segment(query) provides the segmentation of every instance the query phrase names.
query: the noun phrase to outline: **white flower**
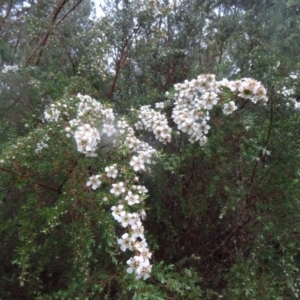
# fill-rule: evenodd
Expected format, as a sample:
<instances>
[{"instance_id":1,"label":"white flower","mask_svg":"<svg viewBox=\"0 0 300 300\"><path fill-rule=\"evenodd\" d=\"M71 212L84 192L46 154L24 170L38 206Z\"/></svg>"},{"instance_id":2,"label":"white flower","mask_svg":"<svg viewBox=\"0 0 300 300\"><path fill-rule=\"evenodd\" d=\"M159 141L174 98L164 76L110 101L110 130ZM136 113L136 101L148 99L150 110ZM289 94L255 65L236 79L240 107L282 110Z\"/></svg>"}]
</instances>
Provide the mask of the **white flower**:
<instances>
[{"instance_id":1,"label":"white flower","mask_svg":"<svg viewBox=\"0 0 300 300\"><path fill-rule=\"evenodd\" d=\"M218 101L217 94L213 92L206 92L208 93L204 93L204 95L202 97L205 104L205 108L208 110L211 110L212 109L214 105L216 105Z\"/></svg>"},{"instance_id":2,"label":"white flower","mask_svg":"<svg viewBox=\"0 0 300 300\"><path fill-rule=\"evenodd\" d=\"M128 215L130 219L129 221L129 225L132 225L141 221L140 217L138 213L128 213Z\"/></svg>"},{"instance_id":3,"label":"white flower","mask_svg":"<svg viewBox=\"0 0 300 300\"><path fill-rule=\"evenodd\" d=\"M150 251L149 253L149 249L145 247L137 247L139 248L135 248L140 252L140 256L142 256L144 260L151 259L152 255L152 254Z\"/></svg>"},{"instance_id":4,"label":"white flower","mask_svg":"<svg viewBox=\"0 0 300 300\"><path fill-rule=\"evenodd\" d=\"M199 141L200 146L202 146L206 144L208 140L206 136L202 136Z\"/></svg>"},{"instance_id":5,"label":"white flower","mask_svg":"<svg viewBox=\"0 0 300 300\"><path fill-rule=\"evenodd\" d=\"M120 183L112 184L112 190L111 188L110 193L114 194L114 195L118 196L123 193L125 193L126 190L123 182L118 182Z\"/></svg>"},{"instance_id":6,"label":"white flower","mask_svg":"<svg viewBox=\"0 0 300 300\"><path fill-rule=\"evenodd\" d=\"M210 126L205 122L207 121L203 121L200 125L199 127L201 131L205 134L207 134L210 128Z\"/></svg>"},{"instance_id":7,"label":"white flower","mask_svg":"<svg viewBox=\"0 0 300 300\"><path fill-rule=\"evenodd\" d=\"M139 121L135 123L134 126L137 130L143 130L144 128L143 123Z\"/></svg>"},{"instance_id":8,"label":"white flower","mask_svg":"<svg viewBox=\"0 0 300 300\"><path fill-rule=\"evenodd\" d=\"M135 256L131 258L127 261L127 263L129 266L129 268L127 268L127 272L129 273L133 273L134 272L143 265L143 258L140 256Z\"/></svg>"},{"instance_id":9,"label":"white flower","mask_svg":"<svg viewBox=\"0 0 300 300\"><path fill-rule=\"evenodd\" d=\"M116 178L118 173L117 166L118 165L114 164L105 168L105 172L107 173L107 177Z\"/></svg>"},{"instance_id":10,"label":"white flower","mask_svg":"<svg viewBox=\"0 0 300 300\"><path fill-rule=\"evenodd\" d=\"M126 121L122 119L123 120L118 121L117 126L119 128L125 129L126 128L129 126Z\"/></svg>"},{"instance_id":11,"label":"white flower","mask_svg":"<svg viewBox=\"0 0 300 300\"><path fill-rule=\"evenodd\" d=\"M223 107L223 113L226 115L231 114L235 109L236 111L237 107L234 102L235 101L230 101L229 103L225 103Z\"/></svg>"},{"instance_id":12,"label":"white flower","mask_svg":"<svg viewBox=\"0 0 300 300\"><path fill-rule=\"evenodd\" d=\"M37 142L37 147L35 151L35 153L40 153L42 150L43 149L48 147L48 144L47 144L42 141L38 143Z\"/></svg>"},{"instance_id":13,"label":"white flower","mask_svg":"<svg viewBox=\"0 0 300 300\"><path fill-rule=\"evenodd\" d=\"M73 119L69 121L70 126L72 127L76 127L80 124L79 120L75 119Z\"/></svg>"},{"instance_id":14,"label":"white flower","mask_svg":"<svg viewBox=\"0 0 300 300\"><path fill-rule=\"evenodd\" d=\"M140 147L141 143L142 142L135 137L128 137L126 138L126 142L125 144L130 148L134 150L136 150Z\"/></svg>"},{"instance_id":15,"label":"white flower","mask_svg":"<svg viewBox=\"0 0 300 300\"><path fill-rule=\"evenodd\" d=\"M122 251L126 251L126 249L133 250L133 244L135 240L134 238L130 237L128 233L124 233L126 234L123 234L121 239L118 239L118 244L119 244Z\"/></svg>"},{"instance_id":16,"label":"white flower","mask_svg":"<svg viewBox=\"0 0 300 300\"><path fill-rule=\"evenodd\" d=\"M133 238L136 238L141 237L139 238L144 239L144 227L143 227L141 222L140 221L132 225L131 226L132 231L131 234Z\"/></svg>"},{"instance_id":17,"label":"white flower","mask_svg":"<svg viewBox=\"0 0 300 300\"><path fill-rule=\"evenodd\" d=\"M295 93L294 89L286 89L286 87L284 87L281 93L283 96L287 97Z\"/></svg>"},{"instance_id":18,"label":"white flower","mask_svg":"<svg viewBox=\"0 0 300 300\"><path fill-rule=\"evenodd\" d=\"M121 219L120 214L121 216L121 214L124 210L124 206L120 204L121 205L116 206L112 206L111 208L112 212L112 215L116 221L117 220L119 223Z\"/></svg>"},{"instance_id":19,"label":"white flower","mask_svg":"<svg viewBox=\"0 0 300 300\"><path fill-rule=\"evenodd\" d=\"M148 191L146 187L144 186L139 185L136 187L137 191L141 194L145 194L149 192Z\"/></svg>"},{"instance_id":20,"label":"white flower","mask_svg":"<svg viewBox=\"0 0 300 300\"><path fill-rule=\"evenodd\" d=\"M86 184L89 188L90 185L92 189L95 190L100 186L102 182L101 182L99 178L101 178L101 175L94 175L90 177Z\"/></svg>"},{"instance_id":21,"label":"white flower","mask_svg":"<svg viewBox=\"0 0 300 300\"><path fill-rule=\"evenodd\" d=\"M140 279L141 278L145 280L149 278L152 269L152 265L150 265L150 263L148 259L143 261L136 270L136 275L137 273L136 279Z\"/></svg>"},{"instance_id":22,"label":"white flower","mask_svg":"<svg viewBox=\"0 0 300 300\"><path fill-rule=\"evenodd\" d=\"M130 164L130 166L132 166L134 170L134 171L138 172L136 171L144 170L144 168L145 170L144 161L142 161L139 157L135 156L134 155L131 159Z\"/></svg>"},{"instance_id":23,"label":"white flower","mask_svg":"<svg viewBox=\"0 0 300 300\"><path fill-rule=\"evenodd\" d=\"M133 205L139 203L140 203L140 199L139 195L135 194L134 194L130 191L128 191L128 193L126 197L125 198L125 199L128 203L128 205Z\"/></svg>"},{"instance_id":24,"label":"white flower","mask_svg":"<svg viewBox=\"0 0 300 300\"><path fill-rule=\"evenodd\" d=\"M120 217L119 222L121 223L122 227L126 228L129 224L130 220L131 222L131 218L130 216L127 212L123 211L120 213Z\"/></svg>"},{"instance_id":25,"label":"white flower","mask_svg":"<svg viewBox=\"0 0 300 300\"><path fill-rule=\"evenodd\" d=\"M142 249L146 249L148 245L145 239L144 239L140 241L136 240L133 245L135 250L139 250L137 251L142 252L141 248Z\"/></svg>"}]
</instances>

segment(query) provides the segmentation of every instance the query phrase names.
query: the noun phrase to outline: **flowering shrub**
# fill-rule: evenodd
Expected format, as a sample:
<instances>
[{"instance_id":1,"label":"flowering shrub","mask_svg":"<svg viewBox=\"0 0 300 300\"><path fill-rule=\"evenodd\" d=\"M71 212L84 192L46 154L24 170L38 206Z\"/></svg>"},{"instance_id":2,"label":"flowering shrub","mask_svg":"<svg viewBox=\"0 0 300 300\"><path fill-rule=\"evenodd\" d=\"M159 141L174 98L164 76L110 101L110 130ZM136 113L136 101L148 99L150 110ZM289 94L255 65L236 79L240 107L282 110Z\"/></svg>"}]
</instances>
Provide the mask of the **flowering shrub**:
<instances>
[{"instance_id":1,"label":"flowering shrub","mask_svg":"<svg viewBox=\"0 0 300 300\"><path fill-rule=\"evenodd\" d=\"M135 172L147 171L153 160L159 154L148 143L137 138L134 129L122 118L118 120L111 108L107 107L89 96L79 94L76 98L69 100L64 100L51 104L44 114L46 123L42 129L35 130L35 136L41 136L34 150L35 155L42 155L45 148L51 149L51 136L57 129L64 138L69 149L73 138L76 143L77 151L87 157L98 157L102 147L109 145L113 152L122 149L122 159L109 165L104 165L102 170L98 170L86 178L86 188L96 191L104 186L110 186L102 200L112 202L111 213L114 219L126 230L117 241L122 251L131 250L135 255L126 261L129 266L126 272L135 274L136 279L149 279L152 267L150 261L152 254L149 250L145 237L142 221L145 217L144 201L147 197L147 189L141 185L137 185L139 178ZM216 106L222 106L223 112L226 116L239 108L233 99L243 98L254 103L267 101L266 90L259 82L248 78L235 81L222 80L217 82L214 75L199 75L197 79L174 85L175 91L173 95L167 94L167 103L156 103L157 111L149 106L142 106L137 112L138 121L135 125L136 129L151 131L157 140L165 144L171 142L172 130L167 117L162 111L167 107L172 107L172 119L180 131L188 135L190 143L198 142L201 146L206 143L209 130L210 111ZM24 144L21 142L13 147L26 156L26 152L19 149Z\"/></svg>"},{"instance_id":2,"label":"flowering shrub","mask_svg":"<svg viewBox=\"0 0 300 300\"><path fill-rule=\"evenodd\" d=\"M97 286L99 274L103 274L103 283L113 276L138 279L133 286L138 290L143 284L146 291L153 282L164 284L167 276L162 265L158 261L153 233L161 234L162 248L172 249L173 253L187 251L186 245L200 252L198 241L186 241L184 245L178 245L172 234L169 241L165 241L170 232L159 224L170 220L161 220L153 231L153 210L157 209L157 218L162 218L159 209L165 204L173 221L188 239L200 228L199 207L203 199L198 196L200 190L207 204L212 197L212 191L217 190L216 195L221 197L220 203L213 199L213 205L219 205L215 212L217 219L211 227L231 222L230 218L235 217L239 226L227 234L242 243L247 238L240 228L251 222L253 213L249 208L259 199L268 199L275 193L272 188L265 196L253 196L252 185L258 169L269 172L268 163L276 156L275 147L269 144L264 135L252 134L254 126L260 126L244 108L249 103L256 105L262 102L261 110L273 109L273 104L268 102L265 89L260 82L248 78L232 81L224 79L218 82L213 75L207 74L174 86L173 90L166 94L165 101L140 107L128 116L118 116L109 105L99 102L88 95L67 96L47 106L43 115L44 122L5 150L1 158L2 186L7 186L5 196L13 194L19 208L15 210L11 225L17 228L18 238L13 235L6 238L16 240L13 256L14 263L19 269L19 281L25 286L30 275L39 278L42 270L47 270L49 263L46 258L35 271L30 260L42 252L49 253L49 259L58 271L70 262L73 274L78 274L77 282L86 282L86 290L90 285ZM220 119L228 125L233 118L226 117L236 111L237 132L242 131L241 136L247 136L244 142L225 133L226 142L244 153L236 155L232 171L221 148L215 148L220 144L218 134L226 129L218 125ZM166 171L161 184L164 190L159 197L153 190L149 179L161 166ZM234 178L231 183L246 195L245 203L231 191L230 176ZM196 167L202 171L193 171L188 163L184 171L184 159L200 160ZM184 152L172 155L175 144L183 143ZM219 173L218 166L222 162L221 173L225 183L219 181L219 176L206 176L214 172ZM181 268L180 277L185 271L187 283L193 270ZM186 257L201 268L198 256ZM53 244L63 238L59 250L53 252ZM172 192L183 202L172 203ZM216 239L217 250L212 250L212 257L223 244ZM171 277L165 286L175 288ZM188 284L182 286L184 296L188 289ZM271 121L267 120L262 124L268 128ZM150 206L151 212L146 220L146 211ZM127 263L127 268L119 262L120 258ZM160 151L153 148L161 142ZM209 160L210 151L216 156ZM202 223L211 224L210 218ZM199 281L199 271L194 280ZM119 283L125 288L129 290L125 283ZM232 249L238 249L238 241ZM108 271L116 270L114 276ZM243 238L238 240L238 231ZM101 286L97 291L102 295ZM208 167L201 169L206 162ZM183 212L178 213L179 205ZM64 253L68 249L68 258ZM235 179L236 172L239 179ZM187 220L194 220L187 224Z\"/></svg>"},{"instance_id":3,"label":"flowering shrub","mask_svg":"<svg viewBox=\"0 0 300 300\"><path fill-rule=\"evenodd\" d=\"M89 1L40 1L7 1L2 6L0 92L1 96L0 197L0 264L1 268L0 299L68 300L107 299L130 300L163 299L297 299L300 294L300 260L299 109L299 67L299 5L294 1L167 1L158 0L107 1L101 6L105 15L95 21L88 17L92 9ZM241 77L251 77L262 81L268 91L256 80ZM218 77L210 74L196 75L215 71ZM238 80L220 79L227 76Z\"/></svg>"}]
</instances>

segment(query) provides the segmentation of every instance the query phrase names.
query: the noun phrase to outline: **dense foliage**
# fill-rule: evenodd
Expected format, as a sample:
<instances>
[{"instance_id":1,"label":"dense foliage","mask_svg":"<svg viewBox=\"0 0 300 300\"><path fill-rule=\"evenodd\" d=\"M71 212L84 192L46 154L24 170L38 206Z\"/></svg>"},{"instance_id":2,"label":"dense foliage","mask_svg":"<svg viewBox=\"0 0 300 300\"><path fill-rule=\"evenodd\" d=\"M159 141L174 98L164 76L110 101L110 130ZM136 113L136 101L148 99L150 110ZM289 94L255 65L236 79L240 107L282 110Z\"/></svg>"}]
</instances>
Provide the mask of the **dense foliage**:
<instances>
[{"instance_id":1,"label":"dense foliage","mask_svg":"<svg viewBox=\"0 0 300 300\"><path fill-rule=\"evenodd\" d=\"M300 239L300 147L299 140L300 46L299 5L297 0L231 0L185 0L163 1L155 0L107 1L103 6L103 16L95 18L92 2L79 0L35 1L6 0L0 3L0 208L0 299L242 299L295 299L299 297Z\"/></svg>"}]
</instances>

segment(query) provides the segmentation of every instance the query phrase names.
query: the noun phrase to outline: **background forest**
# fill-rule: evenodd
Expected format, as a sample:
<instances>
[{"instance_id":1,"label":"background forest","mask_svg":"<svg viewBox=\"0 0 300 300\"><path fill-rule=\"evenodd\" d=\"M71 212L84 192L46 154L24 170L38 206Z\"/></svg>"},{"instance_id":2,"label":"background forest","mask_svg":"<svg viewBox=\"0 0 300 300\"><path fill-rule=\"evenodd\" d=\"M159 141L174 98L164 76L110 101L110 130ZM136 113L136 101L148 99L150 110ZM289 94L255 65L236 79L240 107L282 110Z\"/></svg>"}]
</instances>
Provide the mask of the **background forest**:
<instances>
[{"instance_id":1,"label":"background forest","mask_svg":"<svg viewBox=\"0 0 300 300\"><path fill-rule=\"evenodd\" d=\"M134 299L138 300L239 299L297 299L300 294L300 104L300 2L295 0L108 0L103 3L103 16L96 18L93 3L88 0L0 0L0 267L0 299L48 300L53 299ZM91 96L104 106L106 114L113 112L118 120L134 124L141 106L167 104L163 110L172 129L172 142L165 144L157 141L152 133L138 130L138 137L156 149L159 155L145 172L137 172L138 178L126 164L129 159L128 147L117 147L108 139L96 148L97 157L89 157L77 151L74 138L66 138L65 130L78 105L77 93ZM215 74L217 80L251 78L260 82L267 89L267 104L255 103L228 91L219 102L235 100L237 108L231 115L225 115L217 104L210 112L208 141L204 146L189 141L187 134L180 132L171 116L173 105L171 99L176 89L175 84L196 78L201 74ZM137 279L127 269L131 253L120 248L120 239L125 230L112 216L111 207L121 203L108 188L114 178L99 177L103 184L87 181L115 163L125 183L134 180L149 190L137 207L148 217L142 221L151 255L151 277ZM44 112L64 106L66 114L56 122ZM87 116L99 117L94 111Z\"/></svg>"}]
</instances>

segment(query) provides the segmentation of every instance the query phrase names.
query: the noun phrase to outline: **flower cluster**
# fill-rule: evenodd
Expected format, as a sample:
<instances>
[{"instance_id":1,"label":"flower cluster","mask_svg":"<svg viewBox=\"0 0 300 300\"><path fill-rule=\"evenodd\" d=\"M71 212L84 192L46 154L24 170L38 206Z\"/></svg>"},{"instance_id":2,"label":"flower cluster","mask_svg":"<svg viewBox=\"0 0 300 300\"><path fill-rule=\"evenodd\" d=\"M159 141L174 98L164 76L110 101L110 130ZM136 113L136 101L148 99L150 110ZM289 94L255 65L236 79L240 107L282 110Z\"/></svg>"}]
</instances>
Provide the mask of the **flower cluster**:
<instances>
[{"instance_id":1,"label":"flower cluster","mask_svg":"<svg viewBox=\"0 0 300 300\"><path fill-rule=\"evenodd\" d=\"M132 184L129 188L127 183L120 181L111 185L110 193L116 197L122 197L121 204L111 207L113 217L123 228L127 228L128 232L124 233L118 241L121 251L125 251L128 249L136 254L126 262L130 265L127 271L129 273L135 273L137 279L147 279L150 275L152 267L149 260L152 254L150 253L144 234L144 227L142 223L146 216L146 212L142 209L137 212L129 212L129 208L136 204L140 204L146 196L147 190L144 186ZM108 178L110 175L111 167L115 170L117 166L113 165L114 166L106 167ZM134 177L134 181L138 181L138 177Z\"/></svg>"},{"instance_id":2,"label":"flower cluster","mask_svg":"<svg viewBox=\"0 0 300 300\"><path fill-rule=\"evenodd\" d=\"M117 126L119 129L120 134L124 134L125 133L125 129L128 128L129 128L129 126L126 121L122 118L122 119L117 122Z\"/></svg>"},{"instance_id":3,"label":"flower cluster","mask_svg":"<svg viewBox=\"0 0 300 300\"><path fill-rule=\"evenodd\" d=\"M297 84L295 84L298 80L299 75L296 73L293 72L289 75L290 79L285 81L290 85L291 82L289 81L292 81L292 86L289 87L291 88L287 88L286 86L281 87L283 88L276 93L280 94L287 100L286 105L288 106L292 105L295 109L300 109L300 102L298 102L295 96L296 96L296 89Z\"/></svg>"},{"instance_id":4,"label":"flower cluster","mask_svg":"<svg viewBox=\"0 0 300 300\"><path fill-rule=\"evenodd\" d=\"M60 115L60 110L57 109L54 104L52 104L49 109L44 112L44 116L45 120L49 122L53 121L57 122Z\"/></svg>"},{"instance_id":5,"label":"flower cluster","mask_svg":"<svg viewBox=\"0 0 300 300\"><path fill-rule=\"evenodd\" d=\"M233 81L228 81L226 78L221 81L216 81L215 75L209 74L203 74L205 75L200 75L195 79L179 84L174 84L175 92L173 99L174 99L174 106L172 114L172 118L182 132L189 134L189 141L192 143L196 141L201 145L205 144L207 140L207 135L211 127L206 122L210 119L209 112L213 107L223 102L222 98L224 89L228 89L236 96L242 98L251 100L254 103L260 102L264 103L267 101L266 90L260 82L249 78ZM227 102L225 101L223 108L223 113L227 115L233 112L237 107L234 101Z\"/></svg>"},{"instance_id":6,"label":"flower cluster","mask_svg":"<svg viewBox=\"0 0 300 300\"><path fill-rule=\"evenodd\" d=\"M52 103L48 106L47 107L44 112L44 117L43 121L47 123L50 123L57 122L61 119L68 119L71 113L73 112L74 108L73 106L69 104L69 98L68 100L64 99L61 100L54 103Z\"/></svg>"},{"instance_id":7,"label":"flower cluster","mask_svg":"<svg viewBox=\"0 0 300 300\"><path fill-rule=\"evenodd\" d=\"M138 177L131 176L133 172L147 171L147 165L153 164L153 156L158 154L149 144L138 139L135 135L134 129L128 125L124 118L117 120L111 108L102 106L99 102L89 96L78 94L76 99L79 99L75 119L70 120L64 130L67 137L72 137L76 140L77 150L87 156L96 156L99 144L103 140L111 142L114 147L125 149L128 160L128 165L122 167L121 173L116 163L106 166L102 175L91 175L85 185L96 191L104 180L110 187L111 200L119 202L111 207L112 216L121 226L128 230L117 241L122 251L130 250L135 253L127 262L128 266L127 273L134 273L137 279L147 279L150 275L152 267L150 263L151 255L144 234L144 227L142 223L146 216L145 210L141 207L148 191L144 186L136 184ZM232 99L224 99L224 90L230 90L233 96L248 99L255 103L259 101L264 103L267 101L265 88L258 82L248 78L236 81L224 80L217 82L214 75L207 74L199 76L195 79L174 86L175 92L173 96L167 96L173 103L172 117L179 130L189 135L189 140L193 142L197 141L201 145L205 144L210 127L208 123L210 112L215 105L223 104L223 114L230 114L238 107ZM142 106L138 113L139 122L135 124L137 129L145 129L153 132L156 138L163 143L171 142L171 129L168 124L167 118L162 112L165 108L165 103L156 103L157 111L148 106ZM45 113L45 120L50 121L58 121L62 113L63 105L52 105ZM108 201L108 197L104 197L102 201ZM133 212L135 206L140 208ZM129 176L123 176L128 171Z\"/></svg>"},{"instance_id":8,"label":"flower cluster","mask_svg":"<svg viewBox=\"0 0 300 300\"><path fill-rule=\"evenodd\" d=\"M144 236L144 228L142 224L142 219L144 219L146 214L144 210L140 210L139 212L132 212L134 213L127 212L125 207L122 203L117 206L113 206L111 209L113 218L120 223L123 228L128 228L128 232L124 233L118 241L121 250L126 252L127 248L136 254L126 262L130 266L127 270L128 273L135 273L137 279L147 279L150 275L152 267L149 260L152 255L148 248L148 246ZM133 185L129 191L122 182L113 184L113 188L109 191L114 195L119 196L126 193L125 200L129 206L140 203L145 195L147 191L146 187Z\"/></svg>"},{"instance_id":9,"label":"flower cluster","mask_svg":"<svg viewBox=\"0 0 300 300\"><path fill-rule=\"evenodd\" d=\"M209 119L209 115L208 111L212 109L217 104L219 100L218 94L219 90L214 75L200 75L198 78L190 81L186 81L181 84L175 84L174 105L172 116L173 120L177 125L179 130L189 135L189 141L193 143L196 141L203 145L207 142L206 134L210 131L210 126L206 123Z\"/></svg>"},{"instance_id":10,"label":"flower cluster","mask_svg":"<svg viewBox=\"0 0 300 300\"><path fill-rule=\"evenodd\" d=\"M286 102L287 107L288 106L292 105L295 109L300 109L300 102L298 102L295 98L295 90L292 88L288 89L284 86L281 91L278 91L279 95L280 94L288 100L288 102Z\"/></svg>"},{"instance_id":11,"label":"flower cluster","mask_svg":"<svg viewBox=\"0 0 300 300\"><path fill-rule=\"evenodd\" d=\"M46 134L45 134L41 141L37 143L37 146L35 150L35 154L36 152L37 154L41 152L44 148L48 148L48 144L46 142L50 140L50 137Z\"/></svg>"},{"instance_id":12,"label":"flower cluster","mask_svg":"<svg viewBox=\"0 0 300 300\"><path fill-rule=\"evenodd\" d=\"M137 151L138 155L133 155L130 161L130 165L133 169L136 172L141 171L143 171L147 168L145 168L145 164L151 164L151 159L154 154L156 154L156 152L153 148L149 146L150 147Z\"/></svg>"},{"instance_id":13,"label":"flower cluster","mask_svg":"<svg viewBox=\"0 0 300 300\"><path fill-rule=\"evenodd\" d=\"M261 83L253 79L249 78L243 78L243 79L235 81L229 83L229 86L231 86L231 90L238 93L238 96L245 99L249 99L254 103L260 102L264 103L267 102L266 91L266 90Z\"/></svg>"},{"instance_id":14,"label":"flower cluster","mask_svg":"<svg viewBox=\"0 0 300 300\"><path fill-rule=\"evenodd\" d=\"M141 141L137 138L134 135L134 131L132 130L128 132L128 133L125 140L125 145L133 152L137 154L132 156L129 164L133 169L136 172L141 171L145 171L146 169L145 164L151 164L152 162L151 158L157 154L156 150L152 148L149 144Z\"/></svg>"},{"instance_id":15,"label":"flower cluster","mask_svg":"<svg viewBox=\"0 0 300 300\"><path fill-rule=\"evenodd\" d=\"M77 146L77 150L82 153L86 154L88 156L96 156L95 152L97 148L98 143L100 140L100 135L98 130L90 125L91 124L84 124L80 126L77 126L74 136Z\"/></svg>"},{"instance_id":16,"label":"flower cluster","mask_svg":"<svg viewBox=\"0 0 300 300\"><path fill-rule=\"evenodd\" d=\"M233 97L247 99L255 103L259 102L266 103L267 99L266 94L266 90L260 82L250 78L245 78L240 80L232 81L225 79L216 82L215 75L211 74L198 75L197 79L187 80L183 83L179 83L174 85L175 92L173 96L173 102L172 117L179 130L184 133L188 134L190 143L198 142L202 147L207 141L207 135L211 126L207 123L210 118L210 111L217 105L223 104L223 113L226 115L230 114L238 108L236 104L232 99ZM138 115L140 121L135 124L136 129L145 129L154 133L156 138L163 143L167 143L171 141L171 129L168 124L166 116L161 112L156 111L148 105L140 108ZM130 162L136 171L143 168L143 164L139 159L135 158ZM156 103L156 109L163 110L165 107L164 102ZM229 90L231 93L230 101L224 98L224 91ZM167 98L171 98L168 92L166 94Z\"/></svg>"},{"instance_id":17,"label":"flower cluster","mask_svg":"<svg viewBox=\"0 0 300 300\"><path fill-rule=\"evenodd\" d=\"M77 96L80 101L78 105L77 118L69 121L70 127L65 128L68 136L73 134L77 145L77 150L82 153L88 156L96 156L96 150L102 136L105 135L109 137L113 136L116 132L114 124L115 117L113 111L109 108L105 108L97 101L89 96L85 95L78 94ZM95 123L95 120L97 120L97 126L91 125Z\"/></svg>"},{"instance_id":18,"label":"flower cluster","mask_svg":"<svg viewBox=\"0 0 300 300\"><path fill-rule=\"evenodd\" d=\"M172 131L168 124L168 122L166 116L152 109L151 109L149 105L147 105L140 108L138 116L140 120L136 125L137 130L138 129L145 129L151 131L155 134L155 138L165 144L171 141L171 131ZM161 103L155 106L158 108L164 108L162 104Z\"/></svg>"},{"instance_id":19,"label":"flower cluster","mask_svg":"<svg viewBox=\"0 0 300 300\"><path fill-rule=\"evenodd\" d=\"M20 68L16 65L11 65L13 66L9 65L4 65L4 68L2 69L2 73L14 72L18 70Z\"/></svg>"},{"instance_id":20,"label":"flower cluster","mask_svg":"<svg viewBox=\"0 0 300 300\"><path fill-rule=\"evenodd\" d=\"M88 156L96 156L98 146L104 135L115 141L115 147L127 146L129 153L129 167L135 171L142 171L146 170L145 164L151 164L153 155L157 153L151 146L135 137L133 128L131 128L123 118L115 123L115 116L112 109L103 107L99 102L89 96L78 94L77 97L79 100L76 114L76 118L69 121L69 126L65 127L66 136L75 138L78 151ZM103 180L111 185L110 192L115 198L121 198L119 206L112 206L112 216L119 222L121 226L128 229L128 232L124 233L118 242L122 251L129 250L134 251L134 255L127 263L131 266L126 270L130 273L135 273L137 279L147 279L150 275L152 267L149 260L151 257L144 235L144 228L141 221L147 216L143 208L136 212L129 212L134 205L141 204L146 197L147 190L144 186L132 184L128 190L130 183L127 179L126 183L122 181L115 182L114 180L120 177L117 164L113 164L104 168L106 174L98 175L91 175L85 185L95 190L101 186ZM62 112L61 107L53 103L44 114L46 120L57 122ZM133 182L138 181L138 177L134 177ZM161 116L162 121L166 124L166 120ZM104 201L109 201L106 196Z\"/></svg>"}]
</instances>

